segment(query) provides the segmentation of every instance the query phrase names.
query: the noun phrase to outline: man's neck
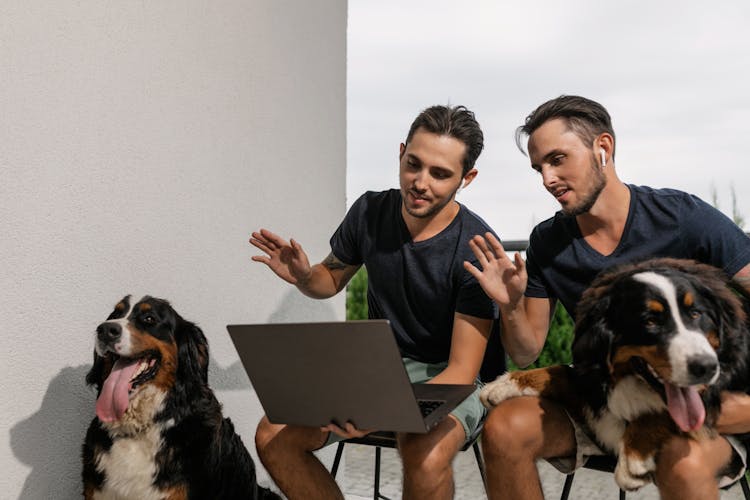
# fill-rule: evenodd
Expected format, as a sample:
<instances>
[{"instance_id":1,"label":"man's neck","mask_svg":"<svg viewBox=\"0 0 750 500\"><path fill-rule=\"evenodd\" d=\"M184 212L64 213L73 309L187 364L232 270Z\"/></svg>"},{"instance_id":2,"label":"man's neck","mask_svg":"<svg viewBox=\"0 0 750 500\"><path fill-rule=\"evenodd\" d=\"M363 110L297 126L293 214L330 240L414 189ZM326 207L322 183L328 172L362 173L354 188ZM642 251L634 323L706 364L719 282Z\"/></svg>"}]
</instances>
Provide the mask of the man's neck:
<instances>
[{"instance_id":1,"label":"man's neck","mask_svg":"<svg viewBox=\"0 0 750 500\"><path fill-rule=\"evenodd\" d=\"M630 207L630 189L618 179L614 178L609 181L591 210L576 217L577 224L582 235L588 244L603 255L610 255L619 244L623 234Z\"/></svg>"},{"instance_id":2,"label":"man's neck","mask_svg":"<svg viewBox=\"0 0 750 500\"><path fill-rule=\"evenodd\" d=\"M401 211L402 217L413 241L416 242L426 240L435 236L447 228L457 215L461 207L454 199L439 211L439 212L428 217L416 217L409 214L406 210L402 201Z\"/></svg>"}]
</instances>

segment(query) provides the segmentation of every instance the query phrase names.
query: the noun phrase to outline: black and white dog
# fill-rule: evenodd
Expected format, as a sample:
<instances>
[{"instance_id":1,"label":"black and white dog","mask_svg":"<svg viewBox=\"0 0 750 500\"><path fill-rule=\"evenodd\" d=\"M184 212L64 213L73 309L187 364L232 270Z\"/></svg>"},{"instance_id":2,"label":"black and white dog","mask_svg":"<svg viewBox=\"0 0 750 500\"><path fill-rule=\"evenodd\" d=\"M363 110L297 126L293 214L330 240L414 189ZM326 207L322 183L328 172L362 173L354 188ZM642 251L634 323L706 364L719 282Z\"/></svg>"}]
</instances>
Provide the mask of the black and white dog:
<instances>
[{"instance_id":1,"label":"black and white dog","mask_svg":"<svg viewBox=\"0 0 750 500\"><path fill-rule=\"evenodd\" d=\"M539 395L559 402L592 436L602 449L619 457L614 479L622 489L636 489L651 481L660 447L669 438L678 433L700 439L715 435L714 425L721 408L720 392L724 390L747 392L750 387L748 348L747 302L738 295L745 292L732 284L719 269L692 261L662 258L619 267L600 275L583 295L578 307L572 366L560 366L508 373L484 387L480 397L486 406L493 406L508 398L523 395Z\"/></svg>"},{"instance_id":2,"label":"black and white dog","mask_svg":"<svg viewBox=\"0 0 750 500\"><path fill-rule=\"evenodd\" d=\"M233 499L280 498L270 491L257 485L253 461L229 418L223 418L220 404L208 385L208 344L200 328L180 316L167 301L147 296L136 302L126 295L96 331L94 363L85 380L97 388L96 416L90 424L83 447L83 471L84 497L88 499Z\"/></svg>"}]
</instances>

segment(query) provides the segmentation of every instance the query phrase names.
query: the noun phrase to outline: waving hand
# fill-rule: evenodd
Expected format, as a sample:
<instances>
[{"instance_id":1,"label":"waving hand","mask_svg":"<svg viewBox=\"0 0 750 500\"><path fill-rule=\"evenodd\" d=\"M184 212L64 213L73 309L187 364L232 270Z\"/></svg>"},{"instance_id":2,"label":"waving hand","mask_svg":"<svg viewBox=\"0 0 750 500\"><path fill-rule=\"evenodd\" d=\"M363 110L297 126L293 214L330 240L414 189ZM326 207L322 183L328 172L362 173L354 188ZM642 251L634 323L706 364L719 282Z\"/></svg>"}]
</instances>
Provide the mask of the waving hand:
<instances>
[{"instance_id":1,"label":"waving hand","mask_svg":"<svg viewBox=\"0 0 750 500\"><path fill-rule=\"evenodd\" d=\"M265 263L273 272L286 281L295 285L303 283L310 279L312 271L308 258L300 244L293 239L288 242L270 231L262 229L258 232L253 232L249 242L267 255L252 256L253 261Z\"/></svg>"},{"instance_id":2,"label":"waving hand","mask_svg":"<svg viewBox=\"0 0 750 500\"><path fill-rule=\"evenodd\" d=\"M527 276L525 264L519 253L515 253L513 262L508 258L501 244L494 235L488 232L484 236L476 235L469 243L470 247L477 258L482 269L478 269L469 262L464 261L464 268L475 277L486 293L491 298L502 308L514 308L522 298L527 284Z\"/></svg>"}]
</instances>

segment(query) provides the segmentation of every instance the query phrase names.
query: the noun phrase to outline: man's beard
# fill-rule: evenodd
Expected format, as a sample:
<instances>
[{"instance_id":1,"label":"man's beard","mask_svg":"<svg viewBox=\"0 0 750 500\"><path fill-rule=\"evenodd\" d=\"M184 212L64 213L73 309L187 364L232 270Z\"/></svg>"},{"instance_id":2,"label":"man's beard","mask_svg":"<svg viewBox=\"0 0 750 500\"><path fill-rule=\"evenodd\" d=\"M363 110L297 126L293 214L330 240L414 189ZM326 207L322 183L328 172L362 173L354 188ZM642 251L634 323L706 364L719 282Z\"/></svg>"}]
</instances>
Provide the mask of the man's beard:
<instances>
[{"instance_id":1,"label":"man's beard","mask_svg":"<svg viewBox=\"0 0 750 500\"><path fill-rule=\"evenodd\" d=\"M593 184L588 192L577 206L562 209L564 214L570 216L577 216L589 212L597 200L606 185L606 177L601 170L593 154L591 155L591 168L593 172Z\"/></svg>"},{"instance_id":2,"label":"man's beard","mask_svg":"<svg viewBox=\"0 0 750 500\"><path fill-rule=\"evenodd\" d=\"M403 204L405 209L408 214L416 218L428 218L433 216L443 209L447 205L452 201L453 201L458 189L443 201L437 204L433 205L423 212L410 209L408 205L404 201Z\"/></svg>"}]
</instances>

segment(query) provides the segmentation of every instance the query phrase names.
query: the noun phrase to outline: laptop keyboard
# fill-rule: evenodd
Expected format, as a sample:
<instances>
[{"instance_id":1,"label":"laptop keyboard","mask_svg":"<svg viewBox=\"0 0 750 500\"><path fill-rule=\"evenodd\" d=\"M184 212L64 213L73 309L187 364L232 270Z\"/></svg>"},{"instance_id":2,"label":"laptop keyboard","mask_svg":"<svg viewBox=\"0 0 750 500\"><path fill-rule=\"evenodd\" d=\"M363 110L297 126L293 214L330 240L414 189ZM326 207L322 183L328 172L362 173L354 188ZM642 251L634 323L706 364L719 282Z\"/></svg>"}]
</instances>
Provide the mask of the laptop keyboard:
<instances>
[{"instance_id":1,"label":"laptop keyboard","mask_svg":"<svg viewBox=\"0 0 750 500\"><path fill-rule=\"evenodd\" d=\"M422 416L425 417L432 413L434 410L445 403L445 400L423 400L421 399L417 401L419 405Z\"/></svg>"}]
</instances>

